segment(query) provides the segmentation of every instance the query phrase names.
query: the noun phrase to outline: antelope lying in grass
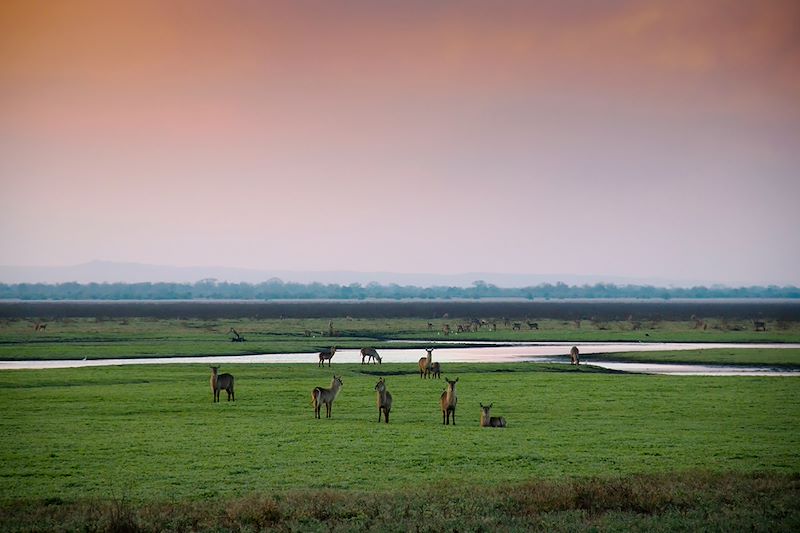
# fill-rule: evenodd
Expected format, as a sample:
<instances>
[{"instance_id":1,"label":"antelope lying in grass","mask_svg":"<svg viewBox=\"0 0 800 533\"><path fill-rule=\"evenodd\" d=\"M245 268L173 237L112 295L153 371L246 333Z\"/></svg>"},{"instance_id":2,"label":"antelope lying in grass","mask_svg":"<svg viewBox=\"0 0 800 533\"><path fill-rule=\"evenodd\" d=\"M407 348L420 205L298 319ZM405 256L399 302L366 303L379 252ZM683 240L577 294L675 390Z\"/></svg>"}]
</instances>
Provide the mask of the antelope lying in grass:
<instances>
[{"instance_id":1,"label":"antelope lying in grass","mask_svg":"<svg viewBox=\"0 0 800 533\"><path fill-rule=\"evenodd\" d=\"M490 416L490 412L493 405L492 403L485 407L481 402L480 404L481 410L480 427L499 427L503 428L506 427L506 421L504 417L494 417Z\"/></svg>"},{"instance_id":2,"label":"antelope lying in grass","mask_svg":"<svg viewBox=\"0 0 800 533\"><path fill-rule=\"evenodd\" d=\"M324 361L327 360L330 368L331 360L334 355L336 351L336 347L335 346L328 349L324 349L319 352L319 360L318 367L324 366Z\"/></svg>"},{"instance_id":3,"label":"antelope lying in grass","mask_svg":"<svg viewBox=\"0 0 800 533\"><path fill-rule=\"evenodd\" d=\"M380 378L374 389L376 392L376 401L378 409L378 422L381 422L381 414L383 413L385 419L385 423L389 423L389 415L392 405L392 395L387 390L384 378Z\"/></svg>"},{"instance_id":4,"label":"antelope lying in grass","mask_svg":"<svg viewBox=\"0 0 800 533\"><path fill-rule=\"evenodd\" d=\"M219 367L211 367L212 373L210 380L210 382L213 395L213 402L219 402L220 391L224 389L227 393L227 401L235 401L234 392L234 379L233 375L226 373L218 374Z\"/></svg>"},{"instance_id":5,"label":"antelope lying in grass","mask_svg":"<svg viewBox=\"0 0 800 533\"><path fill-rule=\"evenodd\" d=\"M312 390L312 404L314 408L315 418L321 418L320 411L322 404L326 405L326 419L331 417L332 404L339 392L343 384L341 377L336 377L334 374L330 388L316 387Z\"/></svg>"},{"instance_id":6,"label":"antelope lying in grass","mask_svg":"<svg viewBox=\"0 0 800 533\"><path fill-rule=\"evenodd\" d=\"M362 360L361 364L365 364L366 359L368 365L369 359L372 359L373 365L377 359L378 364L382 364L382 359L378 353L374 348L362 348L361 351Z\"/></svg>"},{"instance_id":7,"label":"antelope lying in grass","mask_svg":"<svg viewBox=\"0 0 800 533\"><path fill-rule=\"evenodd\" d=\"M433 348L425 349L427 353L427 356L419 359L418 363L419 365L420 378L426 377L425 378L429 377L431 369L432 361L432 354Z\"/></svg>"},{"instance_id":8,"label":"antelope lying in grass","mask_svg":"<svg viewBox=\"0 0 800 533\"><path fill-rule=\"evenodd\" d=\"M578 346L573 346L570 351L571 363L573 365L579 365L579 351L577 347Z\"/></svg>"},{"instance_id":9,"label":"antelope lying in grass","mask_svg":"<svg viewBox=\"0 0 800 533\"><path fill-rule=\"evenodd\" d=\"M450 381L446 377L447 387L445 391L441 394L440 401L444 425L449 425L450 421L450 416L452 413L453 425L455 425L455 413L457 402L456 389L456 385L458 378L454 381Z\"/></svg>"}]
</instances>

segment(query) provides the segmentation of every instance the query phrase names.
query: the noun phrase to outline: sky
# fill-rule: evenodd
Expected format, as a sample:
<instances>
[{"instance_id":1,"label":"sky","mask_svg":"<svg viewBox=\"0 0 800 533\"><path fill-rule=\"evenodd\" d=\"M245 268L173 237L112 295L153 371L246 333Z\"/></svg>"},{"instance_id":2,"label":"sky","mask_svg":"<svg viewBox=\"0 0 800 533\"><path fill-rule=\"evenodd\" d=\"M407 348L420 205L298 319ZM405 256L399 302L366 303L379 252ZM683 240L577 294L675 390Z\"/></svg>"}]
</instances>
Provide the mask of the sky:
<instances>
[{"instance_id":1,"label":"sky","mask_svg":"<svg viewBox=\"0 0 800 533\"><path fill-rule=\"evenodd\" d=\"M218 266L278 270L336 270L449 273L474 272L593 275L647 279L694 280L710 284L800 284L800 3L793 0L737 1L402 1L68 1L0 1L0 265L71 265L97 260L180 266Z\"/></svg>"}]
</instances>

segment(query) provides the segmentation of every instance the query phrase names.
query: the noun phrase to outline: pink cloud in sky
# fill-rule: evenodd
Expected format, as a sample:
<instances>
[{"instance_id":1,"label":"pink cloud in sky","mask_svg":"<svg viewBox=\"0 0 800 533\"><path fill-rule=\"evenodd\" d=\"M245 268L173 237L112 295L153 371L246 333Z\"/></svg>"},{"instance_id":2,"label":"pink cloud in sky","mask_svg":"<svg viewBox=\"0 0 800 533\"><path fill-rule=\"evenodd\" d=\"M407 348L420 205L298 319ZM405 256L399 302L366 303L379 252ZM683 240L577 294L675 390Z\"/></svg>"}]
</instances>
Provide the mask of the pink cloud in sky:
<instances>
[{"instance_id":1,"label":"pink cloud in sky","mask_svg":"<svg viewBox=\"0 0 800 533\"><path fill-rule=\"evenodd\" d=\"M751 283L797 283L800 180L800 39L796 30L800 9L796 2L509 2L402 2L9 2L0 5L0 264L69 264L98 259L189 265L220 265L282 269L333 269L446 272L477 271L596 274Z\"/></svg>"}]
</instances>

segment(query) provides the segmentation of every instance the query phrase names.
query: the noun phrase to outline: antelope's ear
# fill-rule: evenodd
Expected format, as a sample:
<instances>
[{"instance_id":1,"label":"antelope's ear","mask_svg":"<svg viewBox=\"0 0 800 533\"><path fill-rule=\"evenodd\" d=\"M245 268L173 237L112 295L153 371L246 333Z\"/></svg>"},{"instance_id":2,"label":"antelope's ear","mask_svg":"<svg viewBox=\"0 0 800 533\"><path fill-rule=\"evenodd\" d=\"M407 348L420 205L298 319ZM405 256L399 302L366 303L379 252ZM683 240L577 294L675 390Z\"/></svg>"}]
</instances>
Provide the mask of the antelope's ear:
<instances>
[{"instance_id":1,"label":"antelope's ear","mask_svg":"<svg viewBox=\"0 0 800 533\"><path fill-rule=\"evenodd\" d=\"M484 407L481 401L479 404L482 409Z\"/></svg>"},{"instance_id":2,"label":"antelope's ear","mask_svg":"<svg viewBox=\"0 0 800 533\"><path fill-rule=\"evenodd\" d=\"M456 382L458 382L459 378L457 377L455 381Z\"/></svg>"},{"instance_id":3,"label":"antelope's ear","mask_svg":"<svg viewBox=\"0 0 800 533\"><path fill-rule=\"evenodd\" d=\"M493 401L488 407L491 409L493 405Z\"/></svg>"}]
</instances>

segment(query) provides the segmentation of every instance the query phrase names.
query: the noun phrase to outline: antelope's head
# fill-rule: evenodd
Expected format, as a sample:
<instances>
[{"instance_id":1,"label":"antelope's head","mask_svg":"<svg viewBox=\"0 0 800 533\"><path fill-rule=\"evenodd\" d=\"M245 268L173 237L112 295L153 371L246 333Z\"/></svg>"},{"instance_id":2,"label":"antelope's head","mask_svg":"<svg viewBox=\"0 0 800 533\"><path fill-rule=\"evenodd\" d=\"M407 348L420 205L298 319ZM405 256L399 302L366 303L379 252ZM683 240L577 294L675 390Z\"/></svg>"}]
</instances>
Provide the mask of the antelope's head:
<instances>
[{"instance_id":1,"label":"antelope's head","mask_svg":"<svg viewBox=\"0 0 800 533\"><path fill-rule=\"evenodd\" d=\"M384 378L380 378L376 385L375 384L374 390L378 392L384 392L386 389L385 381Z\"/></svg>"}]
</instances>

